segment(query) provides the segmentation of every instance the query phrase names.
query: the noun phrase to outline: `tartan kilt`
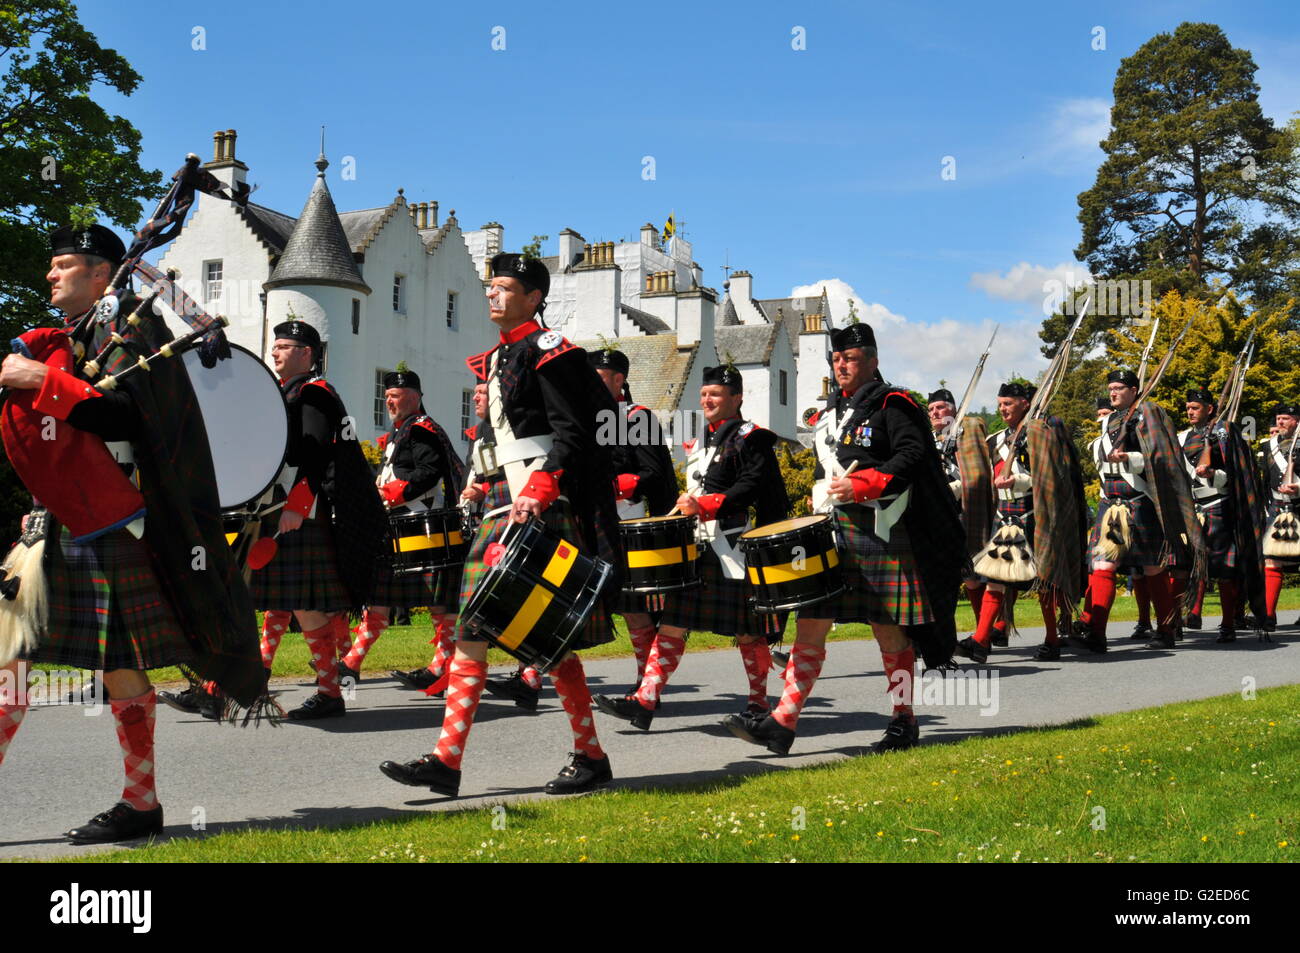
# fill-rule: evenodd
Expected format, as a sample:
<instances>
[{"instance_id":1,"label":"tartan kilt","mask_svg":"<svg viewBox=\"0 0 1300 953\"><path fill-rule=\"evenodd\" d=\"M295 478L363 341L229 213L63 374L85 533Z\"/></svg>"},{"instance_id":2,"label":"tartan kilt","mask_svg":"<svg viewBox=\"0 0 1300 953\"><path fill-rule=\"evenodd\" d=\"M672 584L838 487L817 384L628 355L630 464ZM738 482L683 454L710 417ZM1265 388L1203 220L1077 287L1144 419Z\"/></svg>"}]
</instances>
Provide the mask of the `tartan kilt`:
<instances>
[{"instance_id":1,"label":"tartan kilt","mask_svg":"<svg viewBox=\"0 0 1300 953\"><path fill-rule=\"evenodd\" d=\"M1126 504L1130 507L1130 520L1132 531L1132 543L1128 551L1117 565L1121 568L1134 569L1139 567L1165 565L1162 556L1165 546L1164 533L1157 516L1154 504L1146 494L1122 499L1108 498L1100 500L1095 519L1089 535L1089 554L1095 559L1104 516L1111 505Z\"/></svg>"},{"instance_id":2,"label":"tartan kilt","mask_svg":"<svg viewBox=\"0 0 1300 953\"><path fill-rule=\"evenodd\" d=\"M484 562L484 554L489 545L500 538L509 524L511 514L507 513L484 519L478 527L461 575L456 639L467 641L487 641L485 637L466 629L463 622L463 612L478 583L490 571ZM605 600L598 600L590 618L570 647L575 650L597 646L614 640L613 625L605 606ZM544 511L541 520L552 531L571 542L579 538L577 528L566 501L557 501ZM504 505L510 501L506 490L504 502L496 502L495 505ZM486 503L493 509L494 500L491 495Z\"/></svg>"},{"instance_id":3,"label":"tartan kilt","mask_svg":"<svg viewBox=\"0 0 1300 953\"><path fill-rule=\"evenodd\" d=\"M626 616L630 614L649 614L655 611L651 605L651 597L645 594L631 593L620 591L615 599L612 611L620 615Z\"/></svg>"},{"instance_id":4,"label":"tartan kilt","mask_svg":"<svg viewBox=\"0 0 1300 953\"><path fill-rule=\"evenodd\" d=\"M155 572L148 547L123 527L85 543L74 543L67 529L61 527L58 541L48 540L45 562L49 600L47 626L35 649L25 656L27 660L93 670L148 670L192 661L193 653Z\"/></svg>"},{"instance_id":5,"label":"tartan kilt","mask_svg":"<svg viewBox=\"0 0 1300 953\"><path fill-rule=\"evenodd\" d=\"M373 587L372 606L415 608L420 607L428 608L454 606L459 602L463 564L440 569L401 575L391 572L385 572Z\"/></svg>"},{"instance_id":6,"label":"tartan kilt","mask_svg":"<svg viewBox=\"0 0 1300 953\"><path fill-rule=\"evenodd\" d=\"M277 540L278 548L274 557L263 569L252 571L249 586L254 606L261 610L308 610L331 612L351 607L351 599L340 578L337 566L337 555L332 528L325 519L305 519L298 530L282 534ZM264 522L263 533L269 535Z\"/></svg>"},{"instance_id":7,"label":"tartan kilt","mask_svg":"<svg viewBox=\"0 0 1300 953\"><path fill-rule=\"evenodd\" d=\"M666 593L660 626L672 626L692 631L703 631L734 638L740 635L763 636L769 644L779 644L782 640L789 613L757 613L749 605L750 590L747 581L726 579L720 561L710 546L702 544L698 564L701 583L698 587Z\"/></svg>"},{"instance_id":8,"label":"tartan kilt","mask_svg":"<svg viewBox=\"0 0 1300 953\"><path fill-rule=\"evenodd\" d=\"M1206 542L1209 578L1237 578L1237 550L1232 519L1231 500L1225 497L1218 504L1204 509L1198 506L1196 510L1198 518L1201 522Z\"/></svg>"},{"instance_id":9,"label":"tartan kilt","mask_svg":"<svg viewBox=\"0 0 1300 953\"><path fill-rule=\"evenodd\" d=\"M842 543L840 550L840 565L846 588L839 596L798 610L799 618L912 626L935 622L903 520L892 526L889 543L884 542L867 528L874 520L867 506L834 506L834 514Z\"/></svg>"}]
</instances>

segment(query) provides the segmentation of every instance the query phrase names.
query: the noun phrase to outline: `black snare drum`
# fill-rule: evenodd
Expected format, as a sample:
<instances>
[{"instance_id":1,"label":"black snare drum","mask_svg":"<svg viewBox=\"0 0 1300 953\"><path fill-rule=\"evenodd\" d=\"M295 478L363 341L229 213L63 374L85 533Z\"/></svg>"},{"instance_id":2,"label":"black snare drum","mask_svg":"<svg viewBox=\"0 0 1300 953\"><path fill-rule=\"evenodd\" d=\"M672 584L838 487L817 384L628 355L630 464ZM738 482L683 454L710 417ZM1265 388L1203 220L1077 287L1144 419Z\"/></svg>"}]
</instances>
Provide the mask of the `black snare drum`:
<instances>
[{"instance_id":1,"label":"black snare drum","mask_svg":"<svg viewBox=\"0 0 1300 953\"><path fill-rule=\"evenodd\" d=\"M840 594L845 589L840 575L834 519L828 514L797 517L757 528L741 534L739 545L745 556L752 608L759 612L774 613L812 605Z\"/></svg>"},{"instance_id":2,"label":"black snare drum","mask_svg":"<svg viewBox=\"0 0 1300 953\"><path fill-rule=\"evenodd\" d=\"M671 515L624 520L619 523L620 534L626 555L626 570L622 591L631 594L655 594L680 590L699 585L698 560L699 548L696 542L696 517Z\"/></svg>"},{"instance_id":3,"label":"black snare drum","mask_svg":"<svg viewBox=\"0 0 1300 953\"><path fill-rule=\"evenodd\" d=\"M397 576L420 574L434 570L462 564L469 550L469 543L463 531L461 511L457 508L389 516L394 550L393 573Z\"/></svg>"},{"instance_id":4,"label":"black snare drum","mask_svg":"<svg viewBox=\"0 0 1300 953\"><path fill-rule=\"evenodd\" d=\"M544 673L561 662L593 612L614 568L602 559L585 556L574 545L553 534L537 519L521 526L511 526L503 540L505 551L479 582L461 614L461 624L520 660Z\"/></svg>"}]
</instances>

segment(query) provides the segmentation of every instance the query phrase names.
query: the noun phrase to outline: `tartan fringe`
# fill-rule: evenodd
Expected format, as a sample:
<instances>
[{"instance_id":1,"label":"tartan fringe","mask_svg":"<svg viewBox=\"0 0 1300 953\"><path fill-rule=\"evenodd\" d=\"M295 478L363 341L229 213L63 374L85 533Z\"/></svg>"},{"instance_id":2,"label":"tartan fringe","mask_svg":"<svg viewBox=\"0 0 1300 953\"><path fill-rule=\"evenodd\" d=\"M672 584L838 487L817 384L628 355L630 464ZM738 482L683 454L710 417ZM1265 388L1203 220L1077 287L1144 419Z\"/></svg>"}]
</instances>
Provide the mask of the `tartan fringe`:
<instances>
[{"instance_id":1,"label":"tartan fringe","mask_svg":"<svg viewBox=\"0 0 1300 953\"><path fill-rule=\"evenodd\" d=\"M268 691L259 697L251 706L244 707L228 695L220 717L221 722L245 728L251 723L255 728L265 722L272 727L278 727L287 717L285 710Z\"/></svg>"}]
</instances>

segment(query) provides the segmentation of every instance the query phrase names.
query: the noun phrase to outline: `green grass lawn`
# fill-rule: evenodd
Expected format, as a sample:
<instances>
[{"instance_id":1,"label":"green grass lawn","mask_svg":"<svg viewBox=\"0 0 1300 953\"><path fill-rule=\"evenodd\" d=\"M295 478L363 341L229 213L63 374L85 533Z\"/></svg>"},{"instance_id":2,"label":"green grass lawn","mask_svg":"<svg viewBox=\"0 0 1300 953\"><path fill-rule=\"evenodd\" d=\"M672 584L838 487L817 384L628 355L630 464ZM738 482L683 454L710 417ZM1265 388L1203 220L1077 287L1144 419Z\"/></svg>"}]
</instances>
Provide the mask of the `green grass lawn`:
<instances>
[{"instance_id":1,"label":"green grass lawn","mask_svg":"<svg viewBox=\"0 0 1300 953\"><path fill-rule=\"evenodd\" d=\"M250 830L92 856L87 861L178 862L233 861L589 861L1120 861L1295 861L1300 833L1300 686L1261 691L1253 701L1236 695L1106 716L1057 728L967 739L956 744L929 744L910 752L853 758L823 767L784 770L690 787L607 792L580 798L422 815L403 820L321 830Z\"/></svg>"}]
</instances>

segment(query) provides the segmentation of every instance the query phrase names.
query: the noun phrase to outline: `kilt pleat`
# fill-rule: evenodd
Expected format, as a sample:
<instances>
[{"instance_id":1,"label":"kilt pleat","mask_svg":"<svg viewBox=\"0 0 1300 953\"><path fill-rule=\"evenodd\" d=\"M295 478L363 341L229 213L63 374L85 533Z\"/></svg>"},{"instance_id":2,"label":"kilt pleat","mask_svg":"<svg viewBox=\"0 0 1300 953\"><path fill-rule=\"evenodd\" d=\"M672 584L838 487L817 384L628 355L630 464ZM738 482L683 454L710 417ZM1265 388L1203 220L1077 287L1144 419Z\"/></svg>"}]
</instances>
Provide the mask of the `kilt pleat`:
<instances>
[{"instance_id":1,"label":"kilt pleat","mask_svg":"<svg viewBox=\"0 0 1300 953\"><path fill-rule=\"evenodd\" d=\"M910 626L934 622L930 605L905 526L901 520L893 526L889 541L885 542L870 531L873 517L866 506L836 506L834 512L842 543L840 550L840 565L846 588L839 596L798 610L800 618Z\"/></svg>"},{"instance_id":2,"label":"kilt pleat","mask_svg":"<svg viewBox=\"0 0 1300 953\"><path fill-rule=\"evenodd\" d=\"M1198 518L1201 520L1207 548L1208 570L1209 577L1219 579L1237 577L1237 550L1233 525L1233 513L1230 499L1224 498L1217 505L1205 508L1197 507Z\"/></svg>"},{"instance_id":3,"label":"kilt pleat","mask_svg":"<svg viewBox=\"0 0 1300 953\"><path fill-rule=\"evenodd\" d=\"M47 543L46 572L49 595L47 628L27 660L87 669L111 671L121 669L146 670L192 661L193 653L154 570L148 547L125 529L115 530L87 543L74 543L64 527L58 540Z\"/></svg>"},{"instance_id":4,"label":"kilt pleat","mask_svg":"<svg viewBox=\"0 0 1300 953\"><path fill-rule=\"evenodd\" d=\"M337 554L332 530L326 521L314 518L304 520L300 529L279 535L277 553L265 567L251 572L250 589L254 605L260 610L310 610L328 612L349 608L351 600L340 578L337 566Z\"/></svg>"},{"instance_id":5,"label":"kilt pleat","mask_svg":"<svg viewBox=\"0 0 1300 953\"><path fill-rule=\"evenodd\" d=\"M779 643L783 637L788 613L757 613L749 605L750 588L744 580L730 580L725 577L719 559L710 547L703 545L698 562L701 586L664 594L664 606L660 624L678 627L692 631L703 631L734 638L741 635L763 636L769 644Z\"/></svg>"}]
</instances>

